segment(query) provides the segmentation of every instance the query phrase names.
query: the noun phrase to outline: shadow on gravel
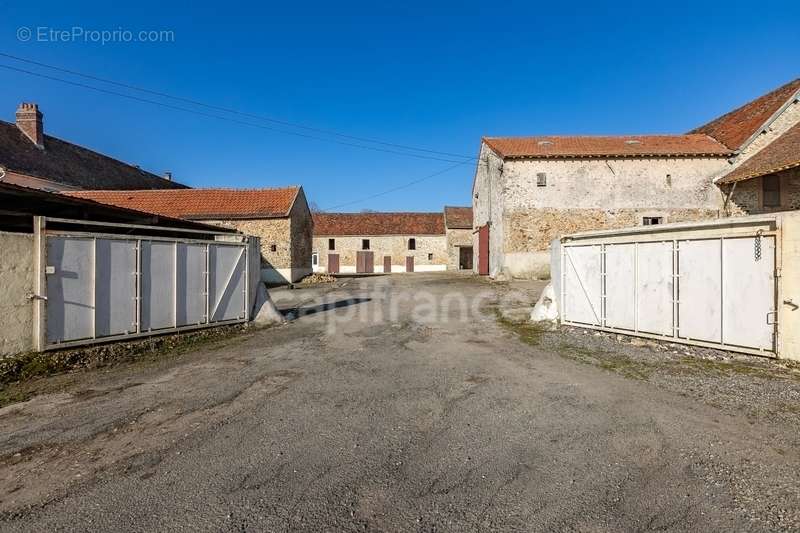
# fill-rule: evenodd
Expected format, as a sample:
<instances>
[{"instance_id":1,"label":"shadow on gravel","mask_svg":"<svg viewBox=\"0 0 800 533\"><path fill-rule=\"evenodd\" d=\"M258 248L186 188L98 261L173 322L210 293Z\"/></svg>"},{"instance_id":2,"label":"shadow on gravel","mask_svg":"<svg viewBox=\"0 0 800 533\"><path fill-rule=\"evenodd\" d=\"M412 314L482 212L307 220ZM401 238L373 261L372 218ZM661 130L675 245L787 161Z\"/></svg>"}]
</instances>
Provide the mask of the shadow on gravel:
<instances>
[{"instance_id":1,"label":"shadow on gravel","mask_svg":"<svg viewBox=\"0 0 800 533\"><path fill-rule=\"evenodd\" d=\"M347 307L371 301L371 298L351 298L343 300L307 307L295 307L280 311L286 320L291 321L307 316L309 316L328 311Z\"/></svg>"}]
</instances>

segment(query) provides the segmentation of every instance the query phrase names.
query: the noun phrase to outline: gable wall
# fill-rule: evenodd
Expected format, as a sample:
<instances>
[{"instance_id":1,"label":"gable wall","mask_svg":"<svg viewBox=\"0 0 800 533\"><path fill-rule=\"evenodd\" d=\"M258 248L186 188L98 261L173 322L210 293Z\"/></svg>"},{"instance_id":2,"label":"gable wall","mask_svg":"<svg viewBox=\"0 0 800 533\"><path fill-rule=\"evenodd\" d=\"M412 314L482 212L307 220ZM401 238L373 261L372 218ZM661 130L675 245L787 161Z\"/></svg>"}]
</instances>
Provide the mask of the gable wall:
<instances>
[{"instance_id":1,"label":"gable wall","mask_svg":"<svg viewBox=\"0 0 800 533\"><path fill-rule=\"evenodd\" d=\"M495 276L501 271L503 263L503 236L504 228L502 222L503 207L506 198L503 193L504 185L504 163L498 155L482 143L476 170L473 192L473 225L476 229L489 223L489 272L490 276ZM476 232L473 236L473 272L478 273L478 256L479 250L478 235Z\"/></svg>"},{"instance_id":2,"label":"gable wall","mask_svg":"<svg viewBox=\"0 0 800 533\"><path fill-rule=\"evenodd\" d=\"M723 196L711 180L729 165L725 158L712 158L550 159L506 160L503 168L502 255L505 274L516 277L547 277L549 273L549 243L553 239L569 233L597 229L609 229L641 225L643 216L663 217L665 223L718 218L722 207ZM546 174L547 186L537 187L537 175L540 171Z\"/></svg>"}]
</instances>

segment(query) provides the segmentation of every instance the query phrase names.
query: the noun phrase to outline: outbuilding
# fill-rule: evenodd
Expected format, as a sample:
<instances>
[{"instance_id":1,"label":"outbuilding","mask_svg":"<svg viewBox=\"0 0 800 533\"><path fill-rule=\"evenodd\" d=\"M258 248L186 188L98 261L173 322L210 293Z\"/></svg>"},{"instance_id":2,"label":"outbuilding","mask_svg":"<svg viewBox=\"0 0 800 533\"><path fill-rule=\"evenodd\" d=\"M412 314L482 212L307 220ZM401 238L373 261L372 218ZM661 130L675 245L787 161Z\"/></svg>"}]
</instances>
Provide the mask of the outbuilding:
<instances>
[{"instance_id":1,"label":"outbuilding","mask_svg":"<svg viewBox=\"0 0 800 533\"><path fill-rule=\"evenodd\" d=\"M260 238L262 263L261 276L263 281L272 285L297 281L311 273L312 216L302 187L293 186L281 188L253 189L185 189L179 190L93 191L76 191L65 193L75 197L88 199L107 204L186 220L197 221L235 229Z\"/></svg>"}]
</instances>

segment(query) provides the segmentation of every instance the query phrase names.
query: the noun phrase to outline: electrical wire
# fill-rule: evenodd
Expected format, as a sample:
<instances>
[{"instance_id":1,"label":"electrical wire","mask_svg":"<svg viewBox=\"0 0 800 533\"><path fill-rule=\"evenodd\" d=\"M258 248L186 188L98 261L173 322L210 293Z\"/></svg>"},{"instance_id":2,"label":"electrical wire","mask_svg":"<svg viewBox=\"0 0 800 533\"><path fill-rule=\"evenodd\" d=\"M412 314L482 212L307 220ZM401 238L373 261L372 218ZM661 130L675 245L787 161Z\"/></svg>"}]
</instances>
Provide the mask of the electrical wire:
<instances>
[{"instance_id":1,"label":"electrical wire","mask_svg":"<svg viewBox=\"0 0 800 533\"><path fill-rule=\"evenodd\" d=\"M427 153L454 158L461 158L474 161L475 157L384 141L372 138L356 136L339 132L281 120L261 115L244 112L231 108L206 103L198 100L172 95L167 93L109 79L21 57L6 53L0 51L0 56L17 61L104 83L193 105L205 108L280 125L347 139L401 149ZM370 148L362 145L349 144L349 146L356 146L364 148ZM33 74L20 68L19 71ZM291 133L281 130L274 130L286 133ZM324 140L316 137L310 137L319 140ZM393 151L389 153L400 153Z\"/></svg>"}]
</instances>

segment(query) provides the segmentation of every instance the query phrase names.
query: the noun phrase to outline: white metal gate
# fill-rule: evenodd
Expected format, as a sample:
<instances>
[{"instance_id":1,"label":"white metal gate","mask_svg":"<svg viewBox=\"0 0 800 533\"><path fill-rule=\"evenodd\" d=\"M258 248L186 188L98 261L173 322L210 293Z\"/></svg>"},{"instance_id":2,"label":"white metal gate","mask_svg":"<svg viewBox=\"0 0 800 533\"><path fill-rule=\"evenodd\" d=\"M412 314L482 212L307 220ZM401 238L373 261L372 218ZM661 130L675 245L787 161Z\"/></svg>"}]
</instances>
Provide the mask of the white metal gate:
<instances>
[{"instance_id":1,"label":"white metal gate","mask_svg":"<svg viewBox=\"0 0 800 533\"><path fill-rule=\"evenodd\" d=\"M52 348L248 320L248 243L152 237L134 237L66 232L46 235L44 264L46 281L45 348Z\"/></svg>"},{"instance_id":2,"label":"white metal gate","mask_svg":"<svg viewBox=\"0 0 800 533\"><path fill-rule=\"evenodd\" d=\"M625 242L611 239L589 244L565 243L562 248L562 323L706 345L741 351L776 352L776 246L774 236L760 234L728 237Z\"/></svg>"}]
</instances>

